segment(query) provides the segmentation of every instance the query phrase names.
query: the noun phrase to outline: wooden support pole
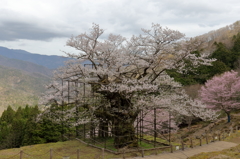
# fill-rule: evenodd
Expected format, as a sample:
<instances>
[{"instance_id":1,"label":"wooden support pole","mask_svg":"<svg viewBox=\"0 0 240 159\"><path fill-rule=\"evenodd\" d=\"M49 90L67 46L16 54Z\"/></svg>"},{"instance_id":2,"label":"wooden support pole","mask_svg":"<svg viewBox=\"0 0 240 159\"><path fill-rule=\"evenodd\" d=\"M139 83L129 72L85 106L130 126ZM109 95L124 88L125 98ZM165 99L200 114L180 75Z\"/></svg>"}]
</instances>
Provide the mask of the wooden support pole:
<instances>
[{"instance_id":1,"label":"wooden support pole","mask_svg":"<svg viewBox=\"0 0 240 159\"><path fill-rule=\"evenodd\" d=\"M173 147L174 146L170 145L170 152L173 153Z\"/></svg>"},{"instance_id":2,"label":"wooden support pole","mask_svg":"<svg viewBox=\"0 0 240 159\"><path fill-rule=\"evenodd\" d=\"M50 149L50 159L52 159L53 156L52 149Z\"/></svg>"},{"instance_id":3,"label":"wooden support pole","mask_svg":"<svg viewBox=\"0 0 240 159\"><path fill-rule=\"evenodd\" d=\"M207 145L208 143L208 137L207 130L205 130L206 143Z\"/></svg>"},{"instance_id":4,"label":"wooden support pole","mask_svg":"<svg viewBox=\"0 0 240 159\"><path fill-rule=\"evenodd\" d=\"M20 154L20 159L23 159L23 151L21 149Z\"/></svg>"},{"instance_id":5,"label":"wooden support pole","mask_svg":"<svg viewBox=\"0 0 240 159\"><path fill-rule=\"evenodd\" d=\"M156 119L156 108L154 108L154 149L156 146L156 141L157 133L157 129L156 124L157 126Z\"/></svg>"},{"instance_id":6,"label":"wooden support pole","mask_svg":"<svg viewBox=\"0 0 240 159\"><path fill-rule=\"evenodd\" d=\"M191 137L190 140L190 145L191 143L190 147L193 148L193 142Z\"/></svg>"},{"instance_id":7,"label":"wooden support pole","mask_svg":"<svg viewBox=\"0 0 240 159\"><path fill-rule=\"evenodd\" d=\"M123 152L123 159L125 159L125 149Z\"/></svg>"},{"instance_id":8,"label":"wooden support pole","mask_svg":"<svg viewBox=\"0 0 240 159\"><path fill-rule=\"evenodd\" d=\"M104 153L105 149L103 147L102 149L102 159L104 159Z\"/></svg>"},{"instance_id":9,"label":"wooden support pole","mask_svg":"<svg viewBox=\"0 0 240 159\"><path fill-rule=\"evenodd\" d=\"M206 133L206 142L208 145L208 137Z\"/></svg>"},{"instance_id":10,"label":"wooden support pole","mask_svg":"<svg viewBox=\"0 0 240 159\"><path fill-rule=\"evenodd\" d=\"M104 147L106 150L106 143L107 139L104 139Z\"/></svg>"},{"instance_id":11,"label":"wooden support pole","mask_svg":"<svg viewBox=\"0 0 240 159\"><path fill-rule=\"evenodd\" d=\"M201 137L199 138L200 142L200 146L202 146L202 141Z\"/></svg>"},{"instance_id":12,"label":"wooden support pole","mask_svg":"<svg viewBox=\"0 0 240 159\"><path fill-rule=\"evenodd\" d=\"M77 149L77 159L80 159L80 151L81 150Z\"/></svg>"},{"instance_id":13,"label":"wooden support pole","mask_svg":"<svg viewBox=\"0 0 240 159\"><path fill-rule=\"evenodd\" d=\"M142 156L144 159L144 150L142 150Z\"/></svg>"},{"instance_id":14,"label":"wooden support pole","mask_svg":"<svg viewBox=\"0 0 240 159\"><path fill-rule=\"evenodd\" d=\"M182 147L182 151L184 151L184 143L185 142L181 141Z\"/></svg>"}]
</instances>

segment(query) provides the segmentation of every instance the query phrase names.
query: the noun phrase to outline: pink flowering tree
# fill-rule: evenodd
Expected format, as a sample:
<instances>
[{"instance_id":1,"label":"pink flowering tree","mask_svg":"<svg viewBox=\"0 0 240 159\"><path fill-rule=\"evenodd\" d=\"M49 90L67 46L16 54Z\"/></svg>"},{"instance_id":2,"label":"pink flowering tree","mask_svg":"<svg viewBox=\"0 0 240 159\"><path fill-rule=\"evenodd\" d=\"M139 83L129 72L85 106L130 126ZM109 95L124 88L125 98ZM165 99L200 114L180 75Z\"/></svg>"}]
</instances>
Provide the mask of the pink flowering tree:
<instances>
[{"instance_id":1,"label":"pink flowering tree","mask_svg":"<svg viewBox=\"0 0 240 159\"><path fill-rule=\"evenodd\" d=\"M80 107L84 107L84 110L92 112L87 116L95 119L92 119L102 125L106 123L105 127L111 124L111 132L114 137L114 143L116 148L120 148L128 145L137 146L134 123L138 115L141 110L150 110L156 108L160 111L159 105L163 105L162 98L170 101L176 97L171 95L177 87L182 87L177 83L164 72L168 69L175 69L182 73L186 69L185 64L185 59L192 61L193 68L203 64L206 65L211 65L212 59L208 59L208 53L202 53L199 57L191 53L195 51L202 45L202 41L195 39L186 39L183 34L178 31L163 27L158 24L153 24L151 29L142 29L142 34L128 39L125 38L120 35L115 35L103 36L104 31L98 25L94 24L89 33L83 33L77 36L73 37L67 42L67 46L76 49L77 53L65 53L70 57L75 58L75 60L69 61L65 67L61 68L57 71L55 76L70 81L77 81L91 86L95 93L105 101L98 104L83 104L78 100L79 96L74 97L74 93L70 94L70 99L76 98L75 104ZM91 66L87 67L81 64L84 60L90 62ZM54 95L46 97L47 101L54 101ZM55 80L60 81L56 78Z\"/></svg>"},{"instance_id":2,"label":"pink flowering tree","mask_svg":"<svg viewBox=\"0 0 240 159\"><path fill-rule=\"evenodd\" d=\"M216 76L206 82L204 86L201 87L200 94L201 99L208 107L209 108L217 110L221 110L225 112L228 118L228 122L230 122L231 118L230 117L230 113L231 111L236 109L240 109L240 78L237 71L230 71L226 72L219 76Z\"/></svg>"}]
</instances>

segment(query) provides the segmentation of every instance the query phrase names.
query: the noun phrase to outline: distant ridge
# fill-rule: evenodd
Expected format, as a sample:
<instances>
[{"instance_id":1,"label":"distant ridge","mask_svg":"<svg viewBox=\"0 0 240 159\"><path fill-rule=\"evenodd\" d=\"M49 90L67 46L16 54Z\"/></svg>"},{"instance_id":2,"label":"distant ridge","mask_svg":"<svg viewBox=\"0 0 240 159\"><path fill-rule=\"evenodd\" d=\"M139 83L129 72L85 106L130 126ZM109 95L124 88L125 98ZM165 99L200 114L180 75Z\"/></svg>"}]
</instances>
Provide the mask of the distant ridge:
<instances>
[{"instance_id":1,"label":"distant ridge","mask_svg":"<svg viewBox=\"0 0 240 159\"><path fill-rule=\"evenodd\" d=\"M35 64L31 62L24 61L16 59L8 58L0 55L0 65L8 68L12 68L24 71L30 74L36 76L34 75L39 74L50 77L51 75L52 77L52 70L43 66Z\"/></svg>"},{"instance_id":2,"label":"distant ridge","mask_svg":"<svg viewBox=\"0 0 240 159\"><path fill-rule=\"evenodd\" d=\"M1 47L0 45L0 55L8 58L21 60L24 61L30 62L46 67L50 69L55 69L64 65L64 62L69 60L70 58L54 55L49 56L47 55L43 55L30 53L26 51L22 50L9 49L5 47Z\"/></svg>"}]
</instances>

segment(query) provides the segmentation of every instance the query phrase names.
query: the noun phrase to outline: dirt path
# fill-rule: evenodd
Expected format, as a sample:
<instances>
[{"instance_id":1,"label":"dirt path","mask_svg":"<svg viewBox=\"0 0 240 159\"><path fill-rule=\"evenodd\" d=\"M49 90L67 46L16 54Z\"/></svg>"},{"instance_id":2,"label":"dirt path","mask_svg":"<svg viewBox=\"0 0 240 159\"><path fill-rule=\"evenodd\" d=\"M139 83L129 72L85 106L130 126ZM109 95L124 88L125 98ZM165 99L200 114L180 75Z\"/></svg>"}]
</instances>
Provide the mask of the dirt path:
<instances>
[{"instance_id":1,"label":"dirt path","mask_svg":"<svg viewBox=\"0 0 240 159\"><path fill-rule=\"evenodd\" d=\"M192 148L189 148L183 151L179 150L180 151L176 151L173 153L165 153L157 155L147 156L144 157L146 159L187 159L187 157L189 157L193 156L202 152L206 152L221 151L221 150L230 148L238 145L238 144L231 142L222 141L218 141L216 142L215 142L201 146L196 147ZM134 157L136 158L127 158L130 159L139 159L143 157Z\"/></svg>"}]
</instances>

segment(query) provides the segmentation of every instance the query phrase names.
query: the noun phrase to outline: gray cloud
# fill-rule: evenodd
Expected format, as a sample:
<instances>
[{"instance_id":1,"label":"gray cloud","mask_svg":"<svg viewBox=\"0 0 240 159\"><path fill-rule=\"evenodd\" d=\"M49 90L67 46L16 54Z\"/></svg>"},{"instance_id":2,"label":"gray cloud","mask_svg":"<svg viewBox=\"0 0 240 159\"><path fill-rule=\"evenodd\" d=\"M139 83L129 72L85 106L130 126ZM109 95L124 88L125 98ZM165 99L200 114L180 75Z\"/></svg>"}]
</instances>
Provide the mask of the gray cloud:
<instances>
[{"instance_id":1,"label":"gray cloud","mask_svg":"<svg viewBox=\"0 0 240 159\"><path fill-rule=\"evenodd\" d=\"M195 25L199 27L198 23L202 26L213 27L223 24L232 23L238 19L234 20L228 18L223 19L229 12L230 8L228 4L222 0L219 0L217 6L213 1L209 2L208 0L195 1L183 0L160 0L162 1L154 0L131 0L133 1L125 0L117 0L113 1L107 0L101 0L97 1L93 0L86 1L72 0L59 4L43 0L43 2L38 5L43 7L40 7L35 11L25 13L16 9L15 10L3 9L5 15L4 17L0 15L0 19L6 17L7 13L9 16L9 20L0 25L0 40L14 40L18 39L41 40L46 40L61 37L69 37L72 35L77 35L88 30L91 26L93 22L98 24L109 33L121 34L128 37L134 34L139 34L142 27L143 28L150 28L151 23L159 23L164 26L173 26L177 29L184 25L187 27ZM29 1L33 7L35 5ZM50 6L41 5L42 3Z\"/></svg>"},{"instance_id":2,"label":"gray cloud","mask_svg":"<svg viewBox=\"0 0 240 159\"><path fill-rule=\"evenodd\" d=\"M14 21L12 22L3 22L0 26L0 40L5 40L10 41L19 39L38 40L47 40L58 37L66 37L67 35L66 33L62 33L45 28L43 28L32 23L18 22L14 22Z\"/></svg>"},{"instance_id":3,"label":"gray cloud","mask_svg":"<svg viewBox=\"0 0 240 159\"><path fill-rule=\"evenodd\" d=\"M61 39L65 40L72 35L77 35L84 32L88 32L93 23L99 24L101 28L105 29L104 39L109 33L120 34L127 37L141 33L141 28L150 28L152 23L158 23L169 28L178 30L184 33L188 36L196 36L225 26L231 24L239 19L240 11L240 0L203 0L199 1L185 0L130 0L82 0L71 0L58 2L60 0L43 0L39 1L25 0L1 0L5 5L0 6L0 41L9 46L20 46L23 48L29 48L37 50L49 49L50 44L44 42L50 42L59 50L59 46L65 45ZM26 45L21 45L19 41Z\"/></svg>"}]
</instances>

